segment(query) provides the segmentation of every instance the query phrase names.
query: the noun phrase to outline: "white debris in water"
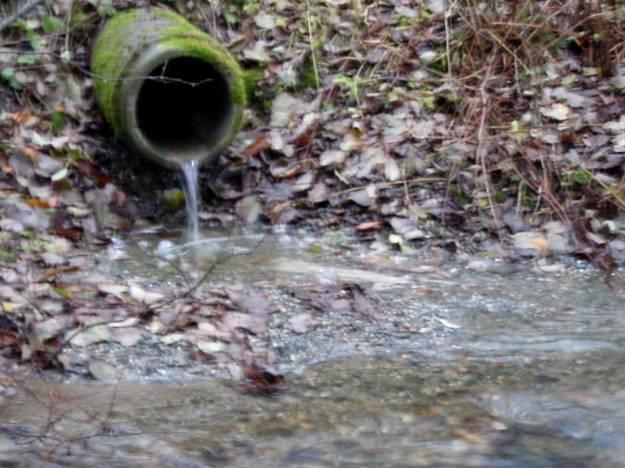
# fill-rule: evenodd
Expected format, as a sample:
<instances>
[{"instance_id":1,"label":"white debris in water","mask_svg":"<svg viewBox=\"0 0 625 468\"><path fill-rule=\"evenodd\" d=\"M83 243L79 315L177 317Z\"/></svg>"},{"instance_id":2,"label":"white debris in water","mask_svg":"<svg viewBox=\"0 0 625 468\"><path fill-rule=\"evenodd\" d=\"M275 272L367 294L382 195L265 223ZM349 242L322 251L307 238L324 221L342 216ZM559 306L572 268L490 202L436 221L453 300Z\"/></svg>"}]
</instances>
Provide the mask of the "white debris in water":
<instances>
[{"instance_id":1,"label":"white debris in water","mask_svg":"<svg viewBox=\"0 0 625 468\"><path fill-rule=\"evenodd\" d=\"M448 320L435 316L433 316L433 319L437 321L447 328L453 329L457 329L461 328L461 326Z\"/></svg>"},{"instance_id":2,"label":"white debris in water","mask_svg":"<svg viewBox=\"0 0 625 468\"><path fill-rule=\"evenodd\" d=\"M157 246L156 249L156 254L164 256L168 254L173 250L174 246L174 245L171 241L167 240L161 240Z\"/></svg>"},{"instance_id":3,"label":"white debris in water","mask_svg":"<svg viewBox=\"0 0 625 468\"><path fill-rule=\"evenodd\" d=\"M112 244L107 247L107 251L108 259L112 261L124 259L128 258L126 251L118 247L113 244Z\"/></svg>"},{"instance_id":4,"label":"white debris in water","mask_svg":"<svg viewBox=\"0 0 625 468\"><path fill-rule=\"evenodd\" d=\"M273 233L276 234L282 234L287 233L288 229L286 224L276 224L271 227Z\"/></svg>"},{"instance_id":5,"label":"white debris in water","mask_svg":"<svg viewBox=\"0 0 625 468\"><path fill-rule=\"evenodd\" d=\"M320 283L325 284L332 284L337 281L348 282L355 282L362 281L397 286L411 284L410 278L406 276L397 276L365 270L346 268L337 268L290 258L280 257L270 262L271 266L277 271L288 273L303 274L316 276Z\"/></svg>"}]
</instances>

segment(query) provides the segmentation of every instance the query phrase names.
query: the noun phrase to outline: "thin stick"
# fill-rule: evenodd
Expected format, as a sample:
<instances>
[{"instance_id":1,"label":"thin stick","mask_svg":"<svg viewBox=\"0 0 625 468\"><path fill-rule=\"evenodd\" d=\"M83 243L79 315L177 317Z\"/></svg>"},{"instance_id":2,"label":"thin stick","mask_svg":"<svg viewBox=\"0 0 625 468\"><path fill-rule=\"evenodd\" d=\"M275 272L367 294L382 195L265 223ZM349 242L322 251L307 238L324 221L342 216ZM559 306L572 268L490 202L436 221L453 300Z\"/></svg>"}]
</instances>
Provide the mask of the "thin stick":
<instances>
[{"instance_id":1,"label":"thin stick","mask_svg":"<svg viewBox=\"0 0 625 468\"><path fill-rule=\"evenodd\" d=\"M492 59L488 66L487 72L480 90L482 111L480 120L480 124L478 132L478 145L476 149L476 158L481 167L483 179L491 213L498 235L501 237L501 225L495 210L494 201L492 193L490 179L486 162L485 154L487 150L484 145L485 138L486 120L488 114L489 98L486 88L491 77L492 65Z\"/></svg>"},{"instance_id":2,"label":"thin stick","mask_svg":"<svg viewBox=\"0 0 625 468\"><path fill-rule=\"evenodd\" d=\"M451 51L451 43L450 20L453 15L453 10L456 5L457 0L455 0L448 8L445 12L444 19L445 28L446 48L447 71L448 77L449 82L451 82L452 74Z\"/></svg>"},{"instance_id":3,"label":"thin stick","mask_svg":"<svg viewBox=\"0 0 625 468\"><path fill-rule=\"evenodd\" d=\"M311 8L310 2L311 1L307 0L307 23L310 47L311 56L315 78L315 82L318 93L320 90L320 78L319 71L316 54L314 42L314 35L312 27Z\"/></svg>"}]
</instances>

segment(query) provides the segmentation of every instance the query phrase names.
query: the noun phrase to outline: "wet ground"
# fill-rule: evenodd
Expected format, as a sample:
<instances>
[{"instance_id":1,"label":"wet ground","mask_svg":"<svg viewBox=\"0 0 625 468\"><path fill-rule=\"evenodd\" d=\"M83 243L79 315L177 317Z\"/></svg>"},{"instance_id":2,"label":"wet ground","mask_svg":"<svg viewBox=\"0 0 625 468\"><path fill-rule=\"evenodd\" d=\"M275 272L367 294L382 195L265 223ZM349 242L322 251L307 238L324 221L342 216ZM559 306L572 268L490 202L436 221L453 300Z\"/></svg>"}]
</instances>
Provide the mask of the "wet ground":
<instances>
[{"instance_id":1,"label":"wet ground","mask_svg":"<svg viewBox=\"0 0 625 468\"><path fill-rule=\"evenodd\" d=\"M260 343L273 353L273 365L286 375L286 390L270 398L249 395L239 382L206 376L228 377L227 367L190 361L181 347L146 341L123 360L126 349L100 345L82 351L116 364L120 379L118 383L28 381L21 392L1 408L0 461L17 466L52 465L163 466L564 466L621 466L625 456L625 332L623 276L617 274L610 289L595 273L574 263L508 265L477 257L445 263L435 251L413 256L362 249L339 233L321 238L281 234L214 235L194 250L176 240L144 233L117 245L119 260L108 265L109 273L139 276L156 284L183 285L182 271L195 276L217 260L218 265L205 288L239 281L272 298L278 306ZM344 283L361 286L371 308L314 310L305 295L293 295L294 288L330 287ZM298 332L296 317L312 316Z\"/></svg>"}]
</instances>

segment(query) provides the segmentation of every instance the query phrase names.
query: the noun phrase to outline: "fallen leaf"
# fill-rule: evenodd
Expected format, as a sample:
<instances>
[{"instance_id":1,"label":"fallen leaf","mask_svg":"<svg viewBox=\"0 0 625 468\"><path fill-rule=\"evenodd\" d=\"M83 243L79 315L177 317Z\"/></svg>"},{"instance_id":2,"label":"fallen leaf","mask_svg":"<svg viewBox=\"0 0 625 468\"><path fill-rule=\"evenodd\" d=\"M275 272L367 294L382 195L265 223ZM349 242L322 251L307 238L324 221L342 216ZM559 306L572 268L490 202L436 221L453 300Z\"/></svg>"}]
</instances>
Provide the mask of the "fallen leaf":
<instances>
[{"instance_id":1,"label":"fallen leaf","mask_svg":"<svg viewBox=\"0 0 625 468\"><path fill-rule=\"evenodd\" d=\"M571 111L569 107L561 103L556 103L548 107L544 107L540 109L540 113L549 118L559 121L564 121L568 119L570 115Z\"/></svg>"},{"instance_id":2,"label":"fallen leaf","mask_svg":"<svg viewBox=\"0 0 625 468\"><path fill-rule=\"evenodd\" d=\"M140 321L137 317L129 317L128 319L122 320L118 322L113 322L109 323L109 327L112 328L122 328L129 327L135 325Z\"/></svg>"},{"instance_id":3,"label":"fallen leaf","mask_svg":"<svg viewBox=\"0 0 625 468\"><path fill-rule=\"evenodd\" d=\"M0 219L0 230L9 232L20 233L24 231L24 225L20 222L14 219L8 218Z\"/></svg>"},{"instance_id":4,"label":"fallen leaf","mask_svg":"<svg viewBox=\"0 0 625 468\"><path fill-rule=\"evenodd\" d=\"M249 158L253 157L257 155L263 151L270 148L270 143L269 138L265 135L263 135L258 137L249 145L245 148L245 155Z\"/></svg>"},{"instance_id":5,"label":"fallen leaf","mask_svg":"<svg viewBox=\"0 0 625 468\"><path fill-rule=\"evenodd\" d=\"M135 300L143 303L147 305L152 305L163 300L165 296L163 294L151 292L147 291L135 284L131 284L129 291L131 297Z\"/></svg>"},{"instance_id":6,"label":"fallen leaf","mask_svg":"<svg viewBox=\"0 0 625 468\"><path fill-rule=\"evenodd\" d=\"M259 219L263 212L263 206L259 198L259 197L251 195L243 198L237 201L235 205L235 212L240 219L247 225L255 224Z\"/></svg>"},{"instance_id":7,"label":"fallen leaf","mask_svg":"<svg viewBox=\"0 0 625 468\"><path fill-rule=\"evenodd\" d=\"M291 115L295 113L297 108L303 108L303 102L287 93L282 93L275 98L272 104L272 112L270 125L275 128L287 127L291 119Z\"/></svg>"},{"instance_id":8,"label":"fallen leaf","mask_svg":"<svg viewBox=\"0 0 625 468\"><path fill-rule=\"evenodd\" d=\"M359 190L352 192L348 195L348 199L361 206L365 207L369 207L373 205L376 197L376 191L375 186L372 185L367 188Z\"/></svg>"},{"instance_id":9,"label":"fallen leaf","mask_svg":"<svg viewBox=\"0 0 625 468\"><path fill-rule=\"evenodd\" d=\"M377 313L377 305L366 293L366 291L363 286L356 284L348 285L345 287L352 293L353 301L353 307L356 312L368 318L379 319L383 317Z\"/></svg>"},{"instance_id":10,"label":"fallen leaf","mask_svg":"<svg viewBox=\"0 0 625 468\"><path fill-rule=\"evenodd\" d=\"M114 381L117 377L117 373L115 368L111 365L107 363L100 360L91 360L88 366L88 369L92 376L98 380L105 381Z\"/></svg>"},{"instance_id":11,"label":"fallen leaf","mask_svg":"<svg viewBox=\"0 0 625 468\"><path fill-rule=\"evenodd\" d=\"M60 170L52 175L51 178L52 181L55 182L59 181L67 177L68 173L69 173L68 169L65 167Z\"/></svg>"},{"instance_id":12,"label":"fallen leaf","mask_svg":"<svg viewBox=\"0 0 625 468\"><path fill-rule=\"evenodd\" d=\"M160 339L163 344L168 345L174 344L179 342L186 341L188 337L181 333L171 333L161 337Z\"/></svg>"},{"instance_id":13,"label":"fallen leaf","mask_svg":"<svg viewBox=\"0 0 625 468\"><path fill-rule=\"evenodd\" d=\"M62 162L58 160L44 154L38 154L36 158L35 172L42 177L52 177L56 173L63 170L64 166Z\"/></svg>"},{"instance_id":14,"label":"fallen leaf","mask_svg":"<svg viewBox=\"0 0 625 468\"><path fill-rule=\"evenodd\" d=\"M38 305L38 309L42 312L44 312L49 315L56 315L61 313L65 310L64 302L44 299L44 300L40 301Z\"/></svg>"},{"instance_id":15,"label":"fallen leaf","mask_svg":"<svg viewBox=\"0 0 625 468\"><path fill-rule=\"evenodd\" d=\"M102 324L87 328L81 331L70 340L71 344L75 346L82 347L100 342L109 341L111 338L110 330L107 325ZM67 333L66 336L72 336L76 331L76 329Z\"/></svg>"},{"instance_id":16,"label":"fallen leaf","mask_svg":"<svg viewBox=\"0 0 625 468\"><path fill-rule=\"evenodd\" d=\"M540 233L528 231L513 234L514 246L522 255L536 255L549 251L549 241Z\"/></svg>"},{"instance_id":17,"label":"fallen leaf","mask_svg":"<svg viewBox=\"0 0 625 468\"><path fill-rule=\"evenodd\" d=\"M22 341L22 337L17 333L1 330L0 331L0 347L10 347L18 345Z\"/></svg>"},{"instance_id":18,"label":"fallen leaf","mask_svg":"<svg viewBox=\"0 0 625 468\"><path fill-rule=\"evenodd\" d=\"M341 150L326 150L321 154L320 159L320 166L338 165L342 164L345 160L346 156L346 152Z\"/></svg>"},{"instance_id":19,"label":"fallen leaf","mask_svg":"<svg viewBox=\"0 0 625 468\"><path fill-rule=\"evenodd\" d=\"M112 284L101 284L97 286L99 291L105 294L110 294L119 298L122 299L122 294L127 293L129 289L126 285Z\"/></svg>"},{"instance_id":20,"label":"fallen leaf","mask_svg":"<svg viewBox=\"0 0 625 468\"><path fill-rule=\"evenodd\" d=\"M201 322L197 324L197 330L200 334L204 336L213 337L217 336L219 332L217 328L213 323L209 322Z\"/></svg>"},{"instance_id":21,"label":"fallen leaf","mask_svg":"<svg viewBox=\"0 0 625 468\"><path fill-rule=\"evenodd\" d=\"M118 342L123 346L128 348L134 346L138 343L144 339L144 331L138 328L114 328L111 333L112 340Z\"/></svg>"},{"instance_id":22,"label":"fallen leaf","mask_svg":"<svg viewBox=\"0 0 625 468\"><path fill-rule=\"evenodd\" d=\"M227 298L234 303L236 307L253 315L266 315L274 312L278 309L275 304L264 296L243 285L238 285L225 289L225 292Z\"/></svg>"},{"instance_id":23,"label":"fallen leaf","mask_svg":"<svg viewBox=\"0 0 625 468\"><path fill-rule=\"evenodd\" d=\"M360 224L356 226L356 230L359 231L364 231L376 229L384 225L384 221L380 220L376 221L372 221L360 223Z\"/></svg>"},{"instance_id":24,"label":"fallen leaf","mask_svg":"<svg viewBox=\"0 0 625 468\"><path fill-rule=\"evenodd\" d=\"M103 188L110 180L109 176L105 173L98 167L92 163L86 160L78 160L73 162L73 166L77 169L79 173L86 177L90 179L95 183L98 188Z\"/></svg>"},{"instance_id":25,"label":"fallen leaf","mask_svg":"<svg viewBox=\"0 0 625 468\"><path fill-rule=\"evenodd\" d=\"M307 313L303 313L295 316L290 319L288 323L289 328L296 333L301 334L306 333L309 329L310 324L312 320L312 316Z\"/></svg>"},{"instance_id":26,"label":"fallen leaf","mask_svg":"<svg viewBox=\"0 0 625 468\"><path fill-rule=\"evenodd\" d=\"M226 314L219 326L222 329L227 332L232 332L238 329L243 329L253 334L258 335L262 334L266 332L266 318L260 316L235 312L231 312Z\"/></svg>"},{"instance_id":27,"label":"fallen leaf","mask_svg":"<svg viewBox=\"0 0 625 468\"><path fill-rule=\"evenodd\" d=\"M196 343L197 348L203 352L207 354L213 354L221 352L225 350L226 345L221 342L209 341L201 340Z\"/></svg>"},{"instance_id":28,"label":"fallen leaf","mask_svg":"<svg viewBox=\"0 0 625 468\"><path fill-rule=\"evenodd\" d=\"M46 252L41 254L41 257L45 264L49 266L57 266L66 263L66 259L62 257L59 255L52 253Z\"/></svg>"},{"instance_id":29,"label":"fallen leaf","mask_svg":"<svg viewBox=\"0 0 625 468\"><path fill-rule=\"evenodd\" d=\"M325 183L320 181L308 192L308 201L312 203L319 203L327 200L328 196L328 191Z\"/></svg>"},{"instance_id":30,"label":"fallen leaf","mask_svg":"<svg viewBox=\"0 0 625 468\"><path fill-rule=\"evenodd\" d=\"M36 339L41 343L55 337L66 330L74 321L73 317L64 316L59 317L54 317L34 324L33 329L36 335Z\"/></svg>"},{"instance_id":31,"label":"fallen leaf","mask_svg":"<svg viewBox=\"0 0 625 468\"><path fill-rule=\"evenodd\" d=\"M305 191L309 190L313 185L315 177L315 172L310 171L303 174L297 178L293 186L294 192L298 192Z\"/></svg>"},{"instance_id":32,"label":"fallen leaf","mask_svg":"<svg viewBox=\"0 0 625 468\"><path fill-rule=\"evenodd\" d=\"M268 13L264 11L260 11L254 18L254 21L257 27L261 29L271 29L275 28L276 24L276 20L275 16Z\"/></svg>"}]
</instances>

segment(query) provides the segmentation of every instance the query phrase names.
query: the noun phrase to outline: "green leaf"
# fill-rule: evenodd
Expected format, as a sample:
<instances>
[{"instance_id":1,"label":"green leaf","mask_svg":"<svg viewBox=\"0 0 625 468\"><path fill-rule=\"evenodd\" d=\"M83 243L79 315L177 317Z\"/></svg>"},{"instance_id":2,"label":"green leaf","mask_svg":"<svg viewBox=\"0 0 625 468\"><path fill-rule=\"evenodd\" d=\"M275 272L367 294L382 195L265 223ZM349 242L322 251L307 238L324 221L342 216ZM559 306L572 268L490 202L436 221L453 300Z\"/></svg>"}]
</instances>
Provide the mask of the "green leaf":
<instances>
[{"instance_id":1,"label":"green leaf","mask_svg":"<svg viewBox=\"0 0 625 468\"><path fill-rule=\"evenodd\" d=\"M20 55L17 60L17 63L23 65L34 65L38 63L40 55L36 54L25 53Z\"/></svg>"},{"instance_id":2,"label":"green leaf","mask_svg":"<svg viewBox=\"0 0 625 468\"><path fill-rule=\"evenodd\" d=\"M0 70L0 75L13 89L18 90L22 89L22 84L16 79L15 74L15 69L12 67L8 67Z\"/></svg>"},{"instance_id":3,"label":"green leaf","mask_svg":"<svg viewBox=\"0 0 625 468\"><path fill-rule=\"evenodd\" d=\"M46 33L54 33L63 32L65 28L65 25L62 19L54 16L49 15L42 18L42 27Z\"/></svg>"},{"instance_id":4,"label":"green leaf","mask_svg":"<svg viewBox=\"0 0 625 468\"><path fill-rule=\"evenodd\" d=\"M590 174L585 170L581 169L579 170L572 171L567 174L569 183L573 184L586 185L590 180Z\"/></svg>"},{"instance_id":5,"label":"green leaf","mask_svg":"<svg viewBox=\"0 0 625 468\"><path fill-rule=\"evenodd\" d=\"M314 255L318 255L322 253L323 253L323 248L319 245L312 245L308 247L307 251L312 254Z\"/></svg>"},{"instance_id":6,"label":"green leaf","mask_svg":"<svg viewBox=\"0 0 625 468\"><path fill-rule=\"evenodd\" d=\"M98 8L98 14L102 17L108 17L112 16L116 13L116 9L114 8L112 0L102 0L99 7Z\"/></svg>"},{"instance_id":7,"label":"green leaf","mask_svg":"<svg viewBox=\"0 0 625 468\"><path fill-rule=\"evenodd\" d=\"M67 152L66 157L71 161L88 160L89 158L83 153L79 150L71 150Z\"/></svg>"},{"instance_id":8,"label":"green leaf","mask_svg":"<svg viewBox=\"0 0 625 468\"><path fill-rule=\"evenodd\" d=\"M32 49L36 51L41 51L43 47L43 42L41 36L37 32L32 29L27 29L26 31L26 35L28 38L31 44Z\"/></svg>"},{"instance_id":9,"label":"green leaf","mask_svg":"<svg viewBox=\"0 0 625 468\"><path fill-rule=\"evenodd\" d=\"M67 121L66 114L62 111L56 110L51 113L51 119L52 129L55 134L57 133L66 125Z\"/></svg>"}]
</instances>

